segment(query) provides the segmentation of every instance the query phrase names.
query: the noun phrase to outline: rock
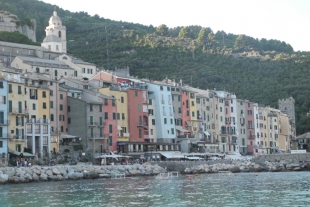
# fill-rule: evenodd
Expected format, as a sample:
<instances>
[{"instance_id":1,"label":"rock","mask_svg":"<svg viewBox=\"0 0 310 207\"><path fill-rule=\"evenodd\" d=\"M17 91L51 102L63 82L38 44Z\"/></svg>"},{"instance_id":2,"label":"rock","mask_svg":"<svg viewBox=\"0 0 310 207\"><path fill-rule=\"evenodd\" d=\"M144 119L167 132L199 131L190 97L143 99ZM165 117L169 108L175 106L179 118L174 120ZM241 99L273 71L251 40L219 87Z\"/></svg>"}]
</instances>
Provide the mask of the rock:
<instances>
[{"instance_id":1,"label":"rock","mask_svg":"<svg viewBox=\"0 0 310 207\"><path fill-rule=\"evenodd\" d=\"M112 176L109 174L99 174L99 177L104 178L108 178Z\"/></svg>"},{"instance_id":2,"label":"rock","mask_svg":"<svg viewBox=\"0 0 310 207\"><path fill-rule=\"evenodd\" d=\"M74 173L70 173L68 174L68 178L74 180L83 178L83 173L80 173L76 172Z\"/></svg>"},{"instance_id":3,"label":"rock","mask_svg":"<svg viewBox=\"0 0 310 207\"><path fill-rule=\"evenodd\" d=\"M48 176L52 176L53 174L52 170L47 170L46 173Z\"/></svg>"},{"instance_id":4,"label":"rock","mask_svg":"<svg viewBox=\"0 0 310 207\"><path fill-rule=\"evenodd\" d=\"M129 173L132 175L136 175L138 173L137 170L129 170ZM153 172L154 172L154 171L153 170Z\"/></svg>"},{"instance_id":5,"label":"rock","mask_svg":"<svg viewBox=\"0 0 310 207\"><path fill-rule=\"evenodd\" d=\"M3 184L8 182L9 176L8 174L0 174L0 184Z\"/></svg>"},{"instance_id":6,"label":"rock","mask_svg":"<svg viewBox=\"0 0 310 207\"><path fill-rule=\"evenodd\" d=\"M262 169L259 167L250 167L249 170L251 172L262 172Z\"/></svg>"},{"instance_id":7,"label":"rock","mask_svg":"<svg viewBox=\"0 0 310 207\"><path fill-rule=\"evenodd\" d=\"M39 178L40 180L47 181L48 178L47 174L41 173L40 177Z\"/></svg>"},{"instance_id":8,"label":"rock","mask_svg":"<svg viewBox=\"0 0 310 207\"><path fill-rule=\"evenodd\" d=\"M15 171L5 171L4 174L6 174L10 177L14 176L15 175Z\"/></svg>"},{"instance_id":9,"label":"rock","mask_svg":"<svg viewBox=\"0 0 310 207\"><path fill-rule=\"evenodd\" d=\"M67 174L67 172L64 168L60 167L59 166L58 170L62 176Z\"/></svg>"},{"instance_id":10,"label":"rock","mask_svg":"<svg viewBox=\"0 0 310 207\"><path fill-rule=\"evenodd\" d=\"M230 171L233 173L239 173L241 171L239 167L232 167L231 169L230 167Z\"/></svg>"},{"instance_id":11,"label":"rock","mask_svg":"<svg viewBox=\"0 0 310 207\"><path fill-rule=\"evenodd\" d=\"M37 169L33 169L33 172L38 175L42 174L41 173L41 171Z\"/></svg>"},{"instance_id":12,"label":"rock","mask_svg":"<svg viewBox=\"0 0 310 207\"><path fill-rule=\"evenodd\" d=\"M59 175L60 173L58 169L56 168L52 168L52 171L53 175Z\"/></svg>"},{"instance_id":13,"label":"rock","mask_svg":"<svg viewBox=\"0 0 310 207\"><path fill-rule=\"evenodd\" d=\"M291 168L295 168L300 167L300 165L296 163L291 163L293 164L289 164L288 167Z\"/></svg>"},{"instance_id":14,"label":"rock","mask_svg":"<svg viewBox=\"0 0 310 207\"><path fill-rule=\"evenodd\" d=\"M297 167L293 168L293 171L301 171L302 170L301 167Z\"/></svg>"},{"instance_id":15,"label":"rock","mask_svg":"<svg viewBox=\"0 0 310 207\"><path fill-rule=\"evenodd\" d=\"M105 174L105 170L97 169L94 171L98 174Z\"/></svg>"},{"instance_id":16,"label":"rock","mask_svg":"<svg viewBox=\"0 0 310 207\"><path fill-rule=\"evenodd\" d=\"M91 171L84 173L84 178L90 179L94 179L99 177L99 175L94 171Z\"/></svg>"},{"instance_id":17,"label":"rock","mask_svg":"<svg viewBox=\"0 0 310 207\"><path fill-rule=\"evenodd\" d=\"M33 181L39 181L39 177L35 172L32 177Z\"/></svg>"},{"instance_id":18,"label":"rock","mask_svg":"<svg viewBox=\"0 0 310 207\"><path fill-rule=\"evenodd\" d=\"M241 172L245 173L243 172L250 172L250 169L249 168L245 168L241 170L240 168Z\"/></svg>"}]
</instances>

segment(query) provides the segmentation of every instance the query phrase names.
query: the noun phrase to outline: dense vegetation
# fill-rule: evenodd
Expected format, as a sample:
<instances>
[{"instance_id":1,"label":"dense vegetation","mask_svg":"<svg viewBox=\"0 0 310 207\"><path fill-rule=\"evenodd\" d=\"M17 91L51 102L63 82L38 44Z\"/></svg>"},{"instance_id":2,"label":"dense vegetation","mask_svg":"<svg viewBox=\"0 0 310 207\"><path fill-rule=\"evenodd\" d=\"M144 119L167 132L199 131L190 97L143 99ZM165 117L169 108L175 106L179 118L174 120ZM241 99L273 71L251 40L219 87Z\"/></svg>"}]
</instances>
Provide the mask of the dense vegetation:
<instances>
[{"instance_id":1,"label":"dense vegetation","mask_svg":"<svg viewBox=\"0 0 310 207\"><path fill-rule=\"evenodd\" d=\"M310 56L309 52L295 52L289 44L277 40L257 39L244 35L227 34L223 31L213 32L211 28L204 28L197 26L169 28L163 24L156 28L151 25L147 26L125 22L118 22L103 18L97 15L91 16L85 12L73 13L43 2L35 0L0 0L0 10L4 10L17 15L20 19L29 18L35 18L37 22L37 41L42 41L45 36L44 28L48 25L48 20L55 8L67 29L68 51L76 56L106 69L113 69L117 67L129 66L132 75L160 80L167 76L171 79L181 80L185 83L204 89L209 88L234 92L238 98L276 107L278 99L293 97L296 102L296 109L297 130L298 134L310 131L310 118L306 116L310 106L310 91L307 86L310 81L310 72L309 68ZM260 52L261 57L246 57L242 52L255 50Z\"/></svg>"},{"instance_id":2,"label":"dense vegetation","mask_svg":"<svg viewBox=\"0 0 310 207\"><path fill-rule=\"evenodd\" d=\"M41 43L34 42L31 40L26 36L18 32L12 32L0 31L0 41L10 42L23 44L34 45L39 46L40 44Z\"/></svg>"}]
</instances>

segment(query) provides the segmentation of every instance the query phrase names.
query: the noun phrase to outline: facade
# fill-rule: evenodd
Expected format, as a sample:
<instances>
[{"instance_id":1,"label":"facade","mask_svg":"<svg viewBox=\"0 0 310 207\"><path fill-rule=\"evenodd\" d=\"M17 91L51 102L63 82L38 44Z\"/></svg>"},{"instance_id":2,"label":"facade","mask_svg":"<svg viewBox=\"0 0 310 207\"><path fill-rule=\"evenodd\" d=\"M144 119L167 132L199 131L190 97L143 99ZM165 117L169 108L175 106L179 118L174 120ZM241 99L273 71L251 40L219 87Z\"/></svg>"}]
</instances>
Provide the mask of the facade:
<instances>
[{"instance_id":1,"label":"facade","mask_svg":"<svg viewBox=\"0 0 310 207\"><path fill-rule=\"evenodd\" d=\"M247 153L253 155L254 153L254 147L256 139L255 125L255 121L254 106L252 102L246 101L245 103L246 117L247 133L246 131L247 145Z\"/></svg>"},{"instance_id":2,"label":"facade","mask_svg":"<svg viewBox=\"0 0 310 207\"><path fill-rule=\"evenodd\" d=\"M9 138L8 131L8 127L10 124L10 122L8 118L8 109L7 104L8 90L8 86L7 81L1 71L0 72L0 153L1 157L4 153L4 156L7 156L8 152L8 142Z\"/></svg>"}]
</instances>

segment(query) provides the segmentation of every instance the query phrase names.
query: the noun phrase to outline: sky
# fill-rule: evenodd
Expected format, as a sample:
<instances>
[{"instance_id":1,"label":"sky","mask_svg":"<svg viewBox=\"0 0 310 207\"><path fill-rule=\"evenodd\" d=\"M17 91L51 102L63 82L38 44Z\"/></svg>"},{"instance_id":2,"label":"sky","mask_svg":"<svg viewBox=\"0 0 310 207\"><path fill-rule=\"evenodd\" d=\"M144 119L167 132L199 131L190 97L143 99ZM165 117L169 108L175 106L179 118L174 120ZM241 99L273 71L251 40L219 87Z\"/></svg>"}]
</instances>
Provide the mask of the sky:
<instances>
[{"instance_id":1,"label":"sky","mask_svg":"<svg viewBox=\"0 0 310 207\"><path fill-rule=\"evenodd\" d=\"M310 51L310 0L213 0L151 0L89 0L85 1L69 0L41 0L44 2L56 5L66 10L73 12L85 11L92 16L96 14L104 18L113 20L137 23L148 25L158 26L164 24L171 28L181 26L198 25L204 27L209 27L215 32L221 29L227 33L242 34L256 38L276 39L290 44L295 51Z\"/></svg>"}]
</instances>

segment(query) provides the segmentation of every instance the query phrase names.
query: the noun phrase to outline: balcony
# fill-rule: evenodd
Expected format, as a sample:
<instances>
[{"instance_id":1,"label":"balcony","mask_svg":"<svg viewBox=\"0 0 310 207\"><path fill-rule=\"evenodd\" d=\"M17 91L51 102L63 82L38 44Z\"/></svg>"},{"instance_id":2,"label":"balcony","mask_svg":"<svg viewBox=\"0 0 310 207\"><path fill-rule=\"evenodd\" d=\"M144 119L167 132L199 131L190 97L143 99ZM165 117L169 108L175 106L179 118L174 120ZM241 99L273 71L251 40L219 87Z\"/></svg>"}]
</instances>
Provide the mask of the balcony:
<instances>
[{"instance_id":1,"label":"balcony","mask_svg":"<svg viewBox=\"0 0 310 207\"><path fill-rule=\"evenodd\" d=\"M237 140L230 140L226 143L231 144L237 144Z\"/></svg>"},{"instance_id":2,"label":"balcony","mask_svg":"<svg viewBox=\"0 0 310 207\"><path fill-rule=\"evenodd\" d=\"M278 115L273 113L268 113L268 116L273 117L278 117Z\"/></svg>"},{"instance_id":3,"label":"balcony","mask_svg":"<svg viewBox=\"0 0 310 207\"><path fill-rule=\"evenodd\" d=\"M0 126L9 126L10 124L10 120L0 120Z\"/></svg>"},{"instance_id":4,"label":"balcony","mask_svg":"<svg viewBox=\"0 0 310 207\"><path fill-rule=\"evenodd\" d=\"M222 130L221 129L220 134L226 134L227 133L226 130Z\"/></svg>"},{"instance_id":5,"label":"balcony","mask_svg":"<svg viewBox=\"0 0 310 207\"><path fill-rule=\"evenodd\" d=\"M188 138L195 139L194 135L178 135L177 138Z\"/></svg>"},{"instance_id":6,"label":"balcony","mask_svg":"<svg viewBox=\"0 0 310 207\"><path fill-rule=\"evenodd\" d=\"M60 135L60 130L55 130L50 132L52 136L53 135Z\"/></svg>"},{"instance_id":7,"label":"balcony","mask_svg":"<svg viewBox=\"0 0 310 207\"><path fill-rule=\"evenodd\" d=\"M9 134L5 133L0 133L0 138L9 138Z\"/></svg>"},{"instance_id":8,"label":"balcony","mask_svg":"<svg viewBox=\"0 0 310 207\"><path fill-rule=\"evenodd\" d=\"M250 125L249 124L247 128L250 129L254 129L254 126Z\"/></svg>"},{"instance_id":9,"label":"balcony","mask_svg":"<svg viewBox=\"0 0 310 207\"><path fill-rule=\"evenodd\" d=\"M142 126L143 127L148 126L147 123L148 122L145 122L139 121L137 124L138 127Z\"/></svg>"},{"instance_id":10,"label":"balcony","mask_svg":"<svg viewBox=\"0 0 310 207\"><path fill-rule=\"evenodd\" d=\"M17 108L12 108L12 110L9 110L9 113L12 114L28 114L29 113L27 108L23 109Z\"/></svg>"},{"instance_id":11,"label":"balcony","mask_svg":"<svg viewBox=\"0 0 310 207\"><path fill-rule=\"evenodd\" d=\"M12 142L13 141L24 141L25 140L25 136L23 135L11 135Z\"/></svg>"},{"instance_id":12,"label":"balcony","mask_svg":"<svg viewBox=\"0 0 310 207\"><path fill-rule=\"evenodd\" d=\"M249 135L248 139L255 139L256 136L254 135Z\"/></svg>"},{"instance_id":13,"label":"balcony","mask_svg":"<svg viewBox=\"0 0 310 207\"><path fill-rule=\"evenodd\" d=\"M130 133L118 133L118 137L130 137Z\"/></svg>"},{"instance_id":14,"label":"balcony","mask_svg":"<svg viewBox=\"0 0 310 207\"><path fill-rule=\"evenodd\" d=\"M33 118L34 119L30 119L26 120L26 123L29 124L41 124L39 123L45 124L49 124L50 123L50 119L39 119L37 120Z\"/></svg>"},{"instance_id":15,"label":"balcony","mask_svg":"<svg viewBox=\"0 0 310 207\"><path fill-rule=\"evenodd\" d=\"M227 133L231 135L235 135L237 133L235 131L231 130L227 131Z\"/></svg>"},{"instance_id":16,"label":"balcony","mask_svg":"<svg viewBox=\"0 0 310 207\"><path fill-rule=\"evenodd\" d=\"M144 135L144 139L151 139L150 136L151 135Z\"/></svg>"},{"instance_id":17,"label":"balcony","mask_svg":"<svg viewBox=\"0 0 310 207\"><path fill-rule=\"evenodd\" d=\"M99 126L99 122L89 121L88 124L88 126L92 127L96 127Z\"/></svg>"}]
</instances>

